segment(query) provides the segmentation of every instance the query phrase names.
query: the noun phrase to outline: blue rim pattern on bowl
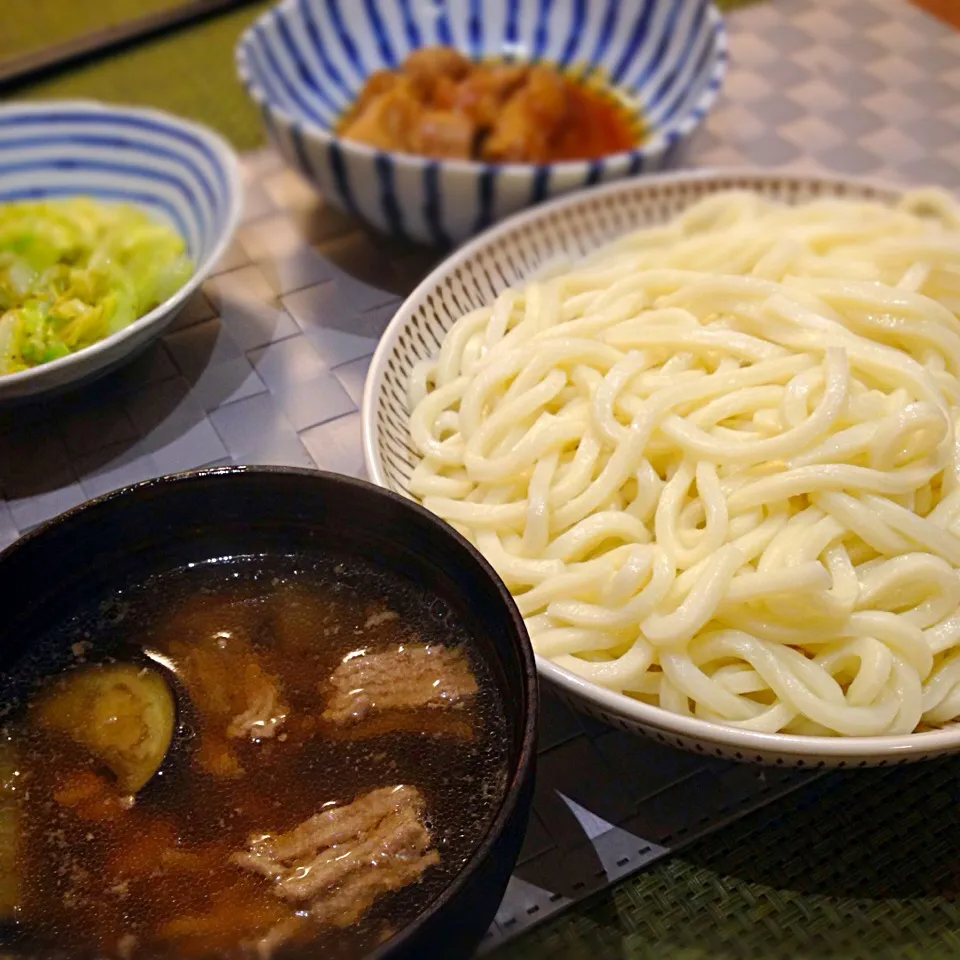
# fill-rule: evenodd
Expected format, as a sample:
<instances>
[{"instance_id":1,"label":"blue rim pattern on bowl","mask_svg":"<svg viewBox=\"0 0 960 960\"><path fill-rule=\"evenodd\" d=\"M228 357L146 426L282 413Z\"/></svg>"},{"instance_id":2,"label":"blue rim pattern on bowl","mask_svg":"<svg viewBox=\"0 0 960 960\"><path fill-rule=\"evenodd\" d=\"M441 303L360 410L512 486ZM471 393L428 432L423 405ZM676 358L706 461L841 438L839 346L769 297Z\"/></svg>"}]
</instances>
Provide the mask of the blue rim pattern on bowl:
<instances>
[{"instance_id":1,"label":"blue rim pattern on bowl","mask_svg":"<svg viewBox=\"0 0 960 960\"><path fill-rule=\"evenodd\" d=\"M183 237L194 264L193 276L171 298L123 329L86 348L34 368L0 376L0 400L23 398L104 372L157 335L204 280L226 248L240 218L243 191L236 154L222 138L203 127L159 111L100 104L92 101L54 101L34 103L12 103L0 106L0 202L85 195L109 202L130 202L169 223Z\"/></svg>"},{"instance_id":2,"label":"blue rim pattern on bowl","mask_svg":"<svg viewBox=\"0 0 960 960\"><path fill-rule=\"evenodd\" d=\"M664 167L715 102L725 71L727 45L722 19L710 0L507 0L503 3L406 0L284 0L248 28L237 46L237 68L242 81L261 112L267 131L287 160L339 205L387 232L443 245L476 232L515 210L574 189ZM492 164L462 160L437 160L409 154L386 152L335 137L333 127L373 70L395 68L412 48L435 43L453 45L472 58L507 55L522 60L545 60L589 72L603 71L629 104L640 110L653 133L639 147L593 160L543 164Z\"/></svg>"},{"instance_id":3,"label":"blue rim pattern on bowl","mask_svg":"<svg viewBox=\"0 0 960 960\"><path fill-rule=\"evenodd\" d=\"M207 140L193 131L158 114L132 113L105 110L93 104L18 106L0 107L0 202L85 194L146 207L167 220L185 238L191 256L199 260L211 252L228 219L231 202L229 174Z\"/></svg>"}]
</instances>

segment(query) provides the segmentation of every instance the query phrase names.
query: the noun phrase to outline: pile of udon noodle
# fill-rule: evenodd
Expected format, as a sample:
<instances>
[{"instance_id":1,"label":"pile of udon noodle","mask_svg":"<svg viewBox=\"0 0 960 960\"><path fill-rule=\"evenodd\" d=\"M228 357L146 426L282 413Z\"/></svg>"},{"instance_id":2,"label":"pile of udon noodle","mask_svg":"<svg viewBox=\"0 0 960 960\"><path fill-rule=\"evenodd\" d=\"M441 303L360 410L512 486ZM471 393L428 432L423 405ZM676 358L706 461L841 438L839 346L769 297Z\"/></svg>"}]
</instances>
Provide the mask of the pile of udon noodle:
<instances>
[{"instance_id":1,"label":"pile of udon noodle","mask_svg":"<svg viewBox=\"0 0 960 960\"><path fill-rule=\"evenodd\" d=\"M669 710L758 731L850 736L905 733L940 725L960 715L960 457L957 445L960 385L960 210L945 194L926 189L908 194L898 205L832 198L787 207L741 191L710 195L667 225L635 231L585 259L499 296L493 304L465 315L448 331L438 356L414 372L411 388L411 437L422 458L412 474L410 491L479 546L513 592L539 654L589 681Z\"/></svg>"}]
</instances>

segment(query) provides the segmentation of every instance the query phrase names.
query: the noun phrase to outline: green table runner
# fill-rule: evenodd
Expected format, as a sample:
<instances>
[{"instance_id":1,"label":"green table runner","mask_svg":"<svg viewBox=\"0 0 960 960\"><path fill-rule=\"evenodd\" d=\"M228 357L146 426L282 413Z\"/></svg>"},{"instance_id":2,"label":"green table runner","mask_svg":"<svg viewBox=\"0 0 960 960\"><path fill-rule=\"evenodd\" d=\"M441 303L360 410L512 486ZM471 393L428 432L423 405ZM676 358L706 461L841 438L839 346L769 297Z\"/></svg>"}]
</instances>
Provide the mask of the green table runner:
<instances>
[{"instance_id":1,"label":"green table runner","mask_svg":"<svg viewBox=\"0 0 960 960\"><path fill-rule=\"evenodd\" d=\"M264 141L259 116L236 77L233 56L234 46L245 27L272 4L263 0L153 39L8 91L8 96L26 99L56 99L88 98L160 108L202 122L216 129L241 150L255 147ZM176 4L177 0L0 0L0 57L22 52L157 9Z\"/></svg>"},{"instance_id":2,"label":"green table runner","mask_svg":"<svg viewBox=\"0 0 960 960\"><path fill-rule=\"evenodd\" d=\"M236 78L233 53L238 38L248 24L272 5L268 0L262 0L169 34L147 40L125 50L86 63L10 91L7 95L27 99L86 98L156 107L208 124L226 136L241 151L261 145L264 138L259 116ZM0 0L0 58L61 41L104 25L114 23L180 2L169 0ZM753 0L720 0L718 6L728 9Z\"/></svg>"},{"instance_id":3,"label":"green table runner","mask_svg":"<svg viewBox=\"0 0 960 960\"><path fill-rule=\"evenodd\" d=\"M679 960L780 960L787 958L862 960L912 958L935 960L960 957L960 790L960 759L892 769L837 772L729 827L675 857L607 891L498 952L497 960L520 958L628 957Z\"/></svg>"}]
</instances>

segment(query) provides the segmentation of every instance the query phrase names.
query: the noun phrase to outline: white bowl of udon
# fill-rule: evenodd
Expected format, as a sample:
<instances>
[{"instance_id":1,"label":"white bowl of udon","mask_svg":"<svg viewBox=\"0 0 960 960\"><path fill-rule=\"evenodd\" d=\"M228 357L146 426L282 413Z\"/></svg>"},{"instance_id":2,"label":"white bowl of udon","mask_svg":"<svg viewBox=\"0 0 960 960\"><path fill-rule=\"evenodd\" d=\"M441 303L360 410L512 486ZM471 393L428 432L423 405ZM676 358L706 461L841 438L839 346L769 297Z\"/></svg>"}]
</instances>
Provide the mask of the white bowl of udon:
<instances>
[{"instance_id":1,"label":"white bowl of udon","mask_svg":"<svg viewBox=\"0 0 960 960\"><path fill-rule=\"evenodd\" d=\"M401 307L381 340L366 383L363 414L365 465L373 481L420 501L478 545L508 585L529 627L542 677L576 706L622 729L709 755L796 766L859 766L901 763L960 750L960 212L947 193L785 173L705 171L647 177L574 195L515 216L461 249L431 274Z\"/></svg>"}]
</instances>

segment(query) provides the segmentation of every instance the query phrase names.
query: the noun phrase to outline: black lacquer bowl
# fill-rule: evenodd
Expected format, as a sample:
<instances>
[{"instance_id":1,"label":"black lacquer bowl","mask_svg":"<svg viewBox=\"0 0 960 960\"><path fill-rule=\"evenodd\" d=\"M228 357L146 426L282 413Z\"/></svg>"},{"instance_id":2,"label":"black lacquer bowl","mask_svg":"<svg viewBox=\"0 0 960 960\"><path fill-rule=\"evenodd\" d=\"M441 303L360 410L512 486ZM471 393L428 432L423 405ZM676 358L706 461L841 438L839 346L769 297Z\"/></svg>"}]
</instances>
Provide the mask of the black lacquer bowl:
<instances>
[{"instance_id":1,"label":"black lacquer bowl","mask_svg":"<svg viewBox=\"0 0 960 960\"><path fill-rule=\"evenodd\" d=\"M469 625L501 688L508 715L509 777L503 803L479 846L458 875L424 911L374 952L376 958L468 957L492 922L519 852L531 802L534 772L538 688L534 658L523 621L504 585L484 559L448 525L412 502L370 484L341 476L305 470L237 467L196 471L147 481L98 498L43 524L0 554L0 582L6 602L0 629L0 670L9 674L34 641L75 612L90 596L108 596L122 585L192 563L236 555L304 554L332 548L363 557L424 584L457 611Z\"/></svg>"}]
</instances>

